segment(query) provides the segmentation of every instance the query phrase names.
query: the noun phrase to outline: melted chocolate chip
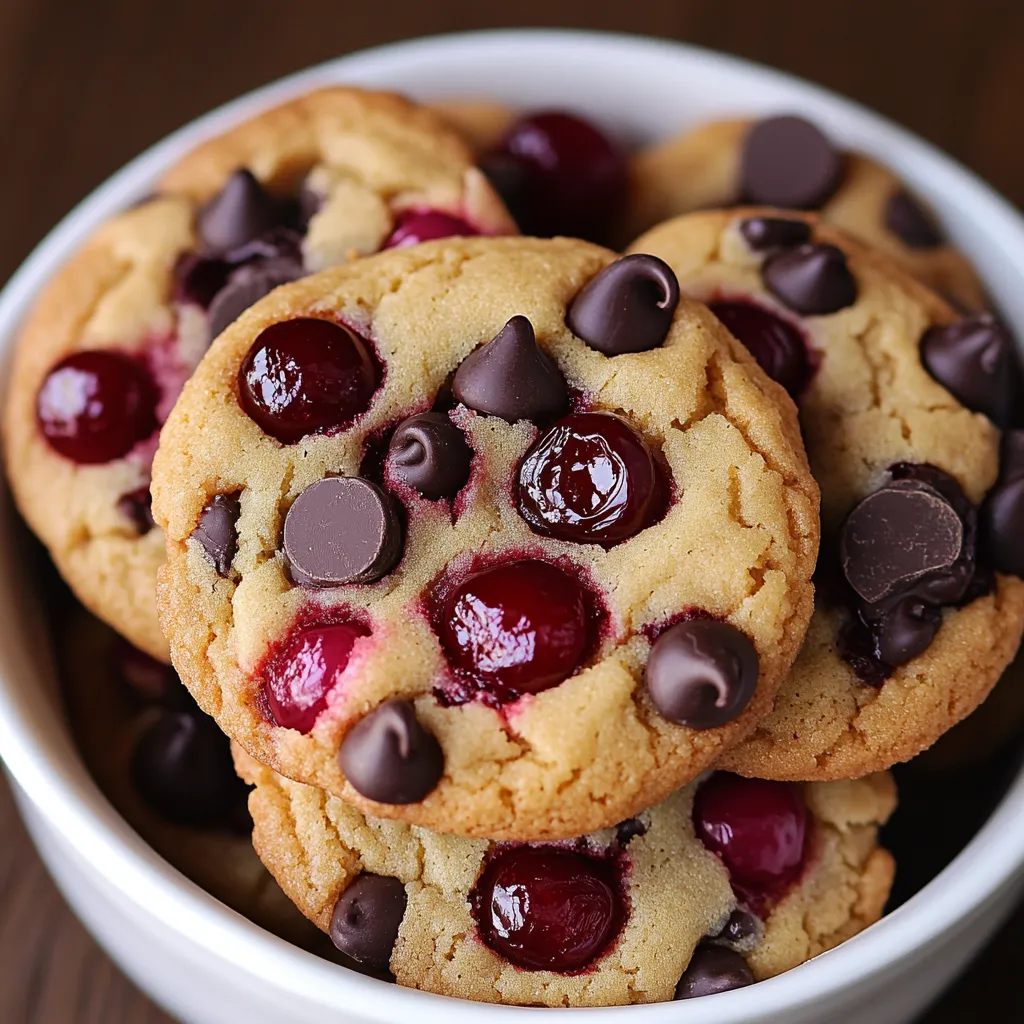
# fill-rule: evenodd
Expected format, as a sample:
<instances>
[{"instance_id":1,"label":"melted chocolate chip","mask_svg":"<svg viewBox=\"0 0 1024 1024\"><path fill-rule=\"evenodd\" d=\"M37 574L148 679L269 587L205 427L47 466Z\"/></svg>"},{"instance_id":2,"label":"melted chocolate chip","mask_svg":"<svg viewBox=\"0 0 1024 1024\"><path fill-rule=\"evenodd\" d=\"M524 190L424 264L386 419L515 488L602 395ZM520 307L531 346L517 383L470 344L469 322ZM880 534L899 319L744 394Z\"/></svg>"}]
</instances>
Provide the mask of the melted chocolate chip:
<instances>
[{"instance_id":1,"label":"melted chocolate chip","mask_svg":"<svg viewBox=\"0 0 1024 1024\"><path fill-rule=\"evenodd\" d=\"M407 894L404 886L399 879L390 876L362 873L342 892L333 911L330 926L330 937L336 948L363 967L375 972L389 971L390 960L407 905Z\"/></svg>"},{"instance_id":2,"label":"melted chocolate chip","mask_svg":"<svg viewBox=\"0 0 1024 1024\"><path fill-rule=\"evenodd\" d=\"M252 173L246 169L239 169L231 175L219 193L202 208L197 217L197 229L205 255L222 255L248 242L278 225L282 218L281 203L267 193Z\"/></svg>"},{"instance_id":3,"label":"melted chocolate chip","mask_svg":"<svg viewBox=\"0 0 1024 1024\"><path fill-rule=\"evenodd\" d=\"M816 209L825 203L835 191L842 177L844 166L843 156L822 132L805 119L793 116L781 116L762 120L753 125L746 135L741 156L740 187L744 201L755 204L794 209Z\"/></svg>"},{"instance_id":4,"label":"melted chocolate chip","mask_svg":"<svg viewBox=\"0 0 1024 1024\"><path fill-rule=\"evenodd\" d=\"M763 926L762 922L751 912L742 908L738 908L732 912L720 934L715 937L717 941L733 944L739 946L746 945L761 933Z\"/></svg>"},{"instance_id":5,"label":"melted chocolate chip","mask_svg":"<svg viewBox=\"0 0 1024 1024\"><path fill-rule=\"evenodd\" d=\"M700 945L695 951L686 970L678 982L674 999L679 1000L693 998L724 992L750 985L756 980L742 955L725 947L713 945Z\"/></svg>"},{"instance_id":6,"label":"melted chocolate chip","mask_svg":"<svg viewBox=\"0 0 1024 1024\"><path fill-rule=\"evenodd\" d=\"M768 258L762 268L762 278L767 288L789 308L802 315L828 315L853 304L857 298L857 284L848 267L845 254L835 245L807 243L794 249L786 250Z\"/></svg>"},{"instance_id":7,"label":"melted chocolate chip","mask_svg":"<svg viewBox=\"0 0 1024 1024\"><path fill-rule=\"evenodd\" d=\"M219 290L211 302L208 312L209 337L211 341L253 304L279 286L301 278L304 273L302 266L288 259L280 258L244 264L232 272L223 288Z\"/></svg>"},{"instance_id":8,"label":"melted chocolate chip","mask_svg":"<svg viewBox=\"0 0 1024 1024\"><path fill-rule=\"evenodd\" d=\"M455 497L469 479L472 452L461 430L443 413L429 412L409 417L398 426L391 439L388 455L388 464L393 476L429 500L436 500Z\"/></svg>"},{"instance_id":9,"label":"melted chocolate chip","mask_svg":"<svg viewBox=\"0 0 1024 1024\"><path fill-rule=\"evenodd\" d=\"M435 736L418 721L414 707L408 700L392 699L375 708L346 734L339 752L340 765L352 787L364 797L381 803L406 804L419 802L431 792L440 780L444 769L443 752Z\"/></svg>"},{"instance_id":10,"label":"melted chocolate chip","mask_svg":"<svg viewBox=\"0 0 1024 1024\"><path fill-rule=\"evenodd\" d=\"M941 229L934 217L918 200L905 190L901 189L893 193L886 203L884 216L886 227L897 236L909 247L915 249L932 249L944 244L945 240Z\"/></svg>"},{"instance_id":11,"label":"melted chocolate chip","mask_svg":"<svg viewBox=\"0 0 1024 1024\"><path fill-rule=\"evenodd\" d=\"M299 584L311 587L331 587L354 583L363 584L379 580L394 568L402 554L402 527L397 508L391 498L371 481L358 477L332 477L312 483L294 501L285 518L283 541L292 576Z\"/></svg>"},{"instance_id":12,"label":"melted chocolate chip","mask_svg":"<svg viewBox=\"0 0 1024 1024\"><path fill-rule=\"evenodd\" d=\"M793 248L811 241L812 234L810 225L806 221L772 217L756 217L743 220L739 226L740 234L752 251L760 253L780 249Z\"/></svg>"},{"instance_id":13,"label":"melted chocolate chip","mask_svg":"<svg viewBox=\"0 0 1024 1024\"><path fill-rule=\"evenodd\" d=\"M616 841L620 848L626 847L633 839L644 835L648 830L648 825L641 819L637 817L633 817L620 822L616 827Z\"/></svg>"},{"instance_id":14,"label":"melted chocolate chip","mask_svg":"<svg viewBox=\"0 0 1024 1024\"><path fill-rule=\"evenodd\" d=\"M118 510L134 524L140 536L144 535L154 528L155 524L152 512L152 497L148 485L124 495L118 501Z\"/></svg>"},{"instance_id":15,"label":"melted chocolate chip","mask_svg":"<svg viewBox=\"0 0 1024 1024\"><path fill-rule=\"evenodd\" d=\"M921 359L929 373L969 409L984 413L1000 427L1007 427L1014 412L1021 389L1021 372L1013 340L1007 329L988 314L977 314L948 325L932 328L925 332L920 343Z\"/></svg>"},{"instance_id":16,"label":"melted chocolate chip","mask_svg":"<svg viewBox=\"0 0 1024 1024\"><path fill-rule=\"evenodd\" d=\"M1024 430L1008 431L1003 437L1000 478L989 493L981 509L981 527L987 556L997 571L1024 577Z\"/></svg>"},{"instance_id":17,"label":"melted chocolate chip","mask_svg":"<svg viewBox=\"0 0 1024 1024\"><path fill-rule=\"evenodd\" d=\"M663 344L670 328L679 299L678 281L672 269L656 256L635 253L620 259L605 268L585 285L568 308L566 321L571 331L592 348L609 356L650 350Z\"/></svg>"},{"instance_id":18,"label":"melted chocolate chip","mask_svg":"<svg viewBox=\"0 0 1024 1024\"><path fill-rule=\"evenodd\" d=\"M514 316L495 338L466 357L456 372L453 381L453 391L456 398L468 408L513 422L520 420L543 422L553 420L568 410L568 393L564 377L556 365L537 345L532 324L525 316Z\"/></svg>"},{"instance_id":19,"label":"melted chocolate chip","mask_svg":"<svg viewBox=\"0 0 1024 1024\"><path fill-rule=\"evenodd\" d=\"M199 543L219 574L223 576L227 576L237 549L236 523L240 513L240 502L237 494L217 494L207 503L199 517L198 523L190 536Z\"/></svg>"},{"instance_id":20,"label":"melted chocolate chip","mask_svg":"<svg viewBox=\"0 0 1024 1024\"><path fill-rule=\"evenodd\" d=\"M748 637L729 624L706 619L694 619L676 624L659 635L652 646L645 672L644 681L652 701L661 715L671 721L697 729L714 728L725 724L740 716L756 690L759 669L757 652Z\"/></svg>"}]
</instances>

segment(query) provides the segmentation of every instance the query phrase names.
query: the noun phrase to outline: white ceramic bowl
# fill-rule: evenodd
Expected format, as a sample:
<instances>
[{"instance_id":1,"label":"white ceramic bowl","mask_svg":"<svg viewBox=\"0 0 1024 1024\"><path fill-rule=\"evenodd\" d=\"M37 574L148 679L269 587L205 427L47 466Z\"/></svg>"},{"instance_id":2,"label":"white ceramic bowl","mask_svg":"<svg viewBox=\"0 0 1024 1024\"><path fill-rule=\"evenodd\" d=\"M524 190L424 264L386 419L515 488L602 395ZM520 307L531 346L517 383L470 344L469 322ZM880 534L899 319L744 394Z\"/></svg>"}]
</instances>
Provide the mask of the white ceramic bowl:
<instances>
[{"instance_id":1,"label":"white ceramic bowl","mask_svg":"<svg viewBox=\"0 0 1024 1024\"><path fill-rule=\"evenodd\" d=\"M161 171L196 142L288 96L325 83L342 82L393 88L421 97L486 96L524 107L574 107L632 141L648 140L724 114L801 111L825 126L836 139L885 160L938 210L957 244L973 259L1018 335L1024 338L1024 221L981 181L926 144L886 121L821 89L742 61L675 44L578 32L511 31L445 37L394 45L331 62L246 96L184 128L136 159L76 208L37 248L0 295L0 357L6 367L15 330L41 284L100 222L146 194ZM188 1024L350 1024L370 1022L470 1024L485 1018L512 1024L535 1019L538 1010L483 1006L386 985L323 962L263 932L195 887L150 850L117 815L92 783L72 745L59 703L41 617L18 569L18 527L8 503L0 507L0 613L8 624L0 648L0 749L38 848L70 903L121 966L165 1007ZM1024 881L1024 773L974 840L928 887L868 931L785 975L751 987L688 1003L684 1011L673 1004L572 1012L575 1024L616 1021L647 1024L685 1019L690 1023L842 1021L846 1024L893 1024L909 1020L955 976L1011 909Z\"/></svg>"}]
</instances>

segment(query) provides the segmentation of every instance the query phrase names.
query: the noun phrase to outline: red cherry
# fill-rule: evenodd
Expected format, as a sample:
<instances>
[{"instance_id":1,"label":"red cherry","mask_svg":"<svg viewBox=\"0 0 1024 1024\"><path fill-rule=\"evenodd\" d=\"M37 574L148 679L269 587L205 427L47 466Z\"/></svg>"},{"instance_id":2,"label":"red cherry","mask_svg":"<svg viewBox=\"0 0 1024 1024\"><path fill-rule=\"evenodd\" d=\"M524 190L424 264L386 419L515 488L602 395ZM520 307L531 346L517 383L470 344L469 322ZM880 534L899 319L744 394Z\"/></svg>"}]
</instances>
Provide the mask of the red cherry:
<instances>
[{"instance_id":1,"label":"red cherry","mask_svg":"<svg viewBox=\"0 0 1024 1024\"><path fill-rule=\"evenodd\" d=\"M51 447L62 456L80 464L101 464L123 457L139 442L149 437L157 429L156 406L159 398L158 389L143 364L126 355L108 350L92 350L72 354L51 368L37 396L37 418L41 430Z\"/></svg>"},{"instance_id":2,"label":"red cherry","mask_svg":"<svg viewBox=\"0 0 1024 1024\"><path fill-rule=\"evenodd\" d=\"M771 378L784 387L792 397L797 398L808 385L815 368L815 361L802 334L792 325L761 306L745 301L723 301L709 303L710 310L748 350L762 368Z\"/></svg>"},{"instance_id":3,"label":"red cherry","mask_svg":"<svg viewBox=\"0 0 1024 1024\"><path fill-rule=\"evenodd\" d=\"M779 899L798 878L803 868L808 830L806 808L798 788L794 784L750 779L718 771L698 789L694 802L693 815L695 829L705 846L720 857L729 872L734 891L756 909Z\"/></svg>"},{"instance_id":4,"label":"red cherry","mask_svg":"<svg viewBox=\"0 0 1024 1024\"><path fill-rule=\"evenodd\" d=\"M276 725L308 734L327 704L327 697L348 664L354 644L360 638L368 635L368 630L358 623L345 622L336 624L308 627L293 634L273 652L263 671L265 694Z\"/></svg>"},{"instance_id":5,"label":"red cherry","mask_svg":"<svg viewBox=\"0 0 1024 1024\"><path fill-rule=\"evenodd\" d=\"M589 122L567 113L551 111L535 113L521 118L512 125L498 150L484 161L495 169L493 180L498 188L508 182L514 193L506 197L523 233L547 236L559 234L602 240L625 200L627 178L625 156L616 144ZM522 169L520 174L509 174L510 165Z\"/></svg>"},{"instance_id":6,"label":"red cherry","mask_svg":"<svg viewBox=\"0 0 1024 1024\"><path fill-rule=\"evenodd\" d=\"M560 683L577 670L589 645L590 635L585 591L577 581L554 565L538 560L526 560L501 564L472 575L448 593L443 603L437 631L453 666L472 675L485 691L498 691L503 699L512 699L524 693L537 693Z\"/></svg>"},{"instance_id":7,"label":"red cherry","mask_svg":"<svg viewBox=\"0 0 1024 1024\"><path fill-rule=\"evenodd\" d=\"M463 219L441 211L433 210L405 211L399 216L397 226L381 248L388 249L408 246L431 240L457 236L475 236L481 233Z\"/></svg>"},{"instance_id":8,"label":"red cherry","mask_svg":"<svg viewBox=\"0 0 1024 1024\"><path fill-rule=\"evenodd\" d=\"M521 846L501 849L490 858L478 882L471 900L483 941L505 959L524 969L569 972L584 969L604 953L617 933L624 915L615 875L614 862L562 848Z\"/></svg>"},{"instance_id":9,"label":"red cherry","mask_svg":"<svg viewBox=\"0 0 1024 1024\"><path fill-rule=\"evenodd\" d=\"M545 432L528 452L520 468L518 487L518 510L536 533L582 543L616 544L638 533L656 518L664 491L657 466L647 443L621 417L606 413L585 413L566 416Z\"/></svg>"},{"instance_id":10,"label":"red cherry","mask_svg":"<svg viewBox=\"0 0 1024 1024\"><path fill-rule=\"evenodd\" d=\"M380 380L368 344L345 326L324 319L299 318L274 324L264 330L250 348L239 371L239 392L242 408L266 433L287 444L296 442L305 436L345 425L367 409Z\"/></svg>"}]
</instances>

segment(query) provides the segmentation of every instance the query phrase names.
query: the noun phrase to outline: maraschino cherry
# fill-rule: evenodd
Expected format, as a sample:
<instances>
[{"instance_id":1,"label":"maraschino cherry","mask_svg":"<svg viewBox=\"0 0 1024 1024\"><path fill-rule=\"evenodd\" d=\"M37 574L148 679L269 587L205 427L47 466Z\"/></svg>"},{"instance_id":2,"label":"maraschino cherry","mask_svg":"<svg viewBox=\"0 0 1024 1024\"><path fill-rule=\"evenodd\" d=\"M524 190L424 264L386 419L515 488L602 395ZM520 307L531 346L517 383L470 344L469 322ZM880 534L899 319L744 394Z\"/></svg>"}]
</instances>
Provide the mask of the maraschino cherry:
<instances>
[{"instance_id":1,"label":"maraschino cherry","mask_svg":"<svg viewBox=\"0 0 1024 1024\"><path fill-rule=\"evenodd\" d=\"M432 240L458 236L477 236L480 232L462 218L437 210L410 210L401 214L393 231L382 247L384 249L398 248L413 245Z\"/></svg>"}]
</instances>

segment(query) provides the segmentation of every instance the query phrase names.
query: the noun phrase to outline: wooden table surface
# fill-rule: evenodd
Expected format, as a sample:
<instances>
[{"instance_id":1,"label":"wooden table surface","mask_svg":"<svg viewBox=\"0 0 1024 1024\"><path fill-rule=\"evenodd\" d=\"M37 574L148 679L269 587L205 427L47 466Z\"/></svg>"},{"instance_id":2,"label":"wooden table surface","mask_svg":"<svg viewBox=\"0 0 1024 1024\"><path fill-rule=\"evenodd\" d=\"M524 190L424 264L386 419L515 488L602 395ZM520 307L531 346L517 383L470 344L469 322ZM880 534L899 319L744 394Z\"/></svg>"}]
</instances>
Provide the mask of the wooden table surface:
<instances>
[{"instance_id":1,"label":"wooden table surface","mask_svg":"<svg viewBox=\"0 0 1024 1024\"><path fill-rule=\"evenodd\" d=\"M130 0L0 0L0 135L7 139L0 165L0 281L7 277L44 233L82 196L141 149L213 105L298 68L360 48L422 34L513 25L572 26L650 34L702 44L778 66L849 95L902 122L962 160L1020 205L1024 203L1024 5L1015 0L653 0L640 5L586 0L523 0L504 5L455 0L360 4L335 0L179 0L172 4ZM155 1024L169 1020L122 977L76 922L47 878L16 817L7 789L0 784L0 1024ZM1004 1019L1024 1020L1024 910L926 1020L930 1024L970 1020L998 1007Z\"/></svg>"}]
</instances>

